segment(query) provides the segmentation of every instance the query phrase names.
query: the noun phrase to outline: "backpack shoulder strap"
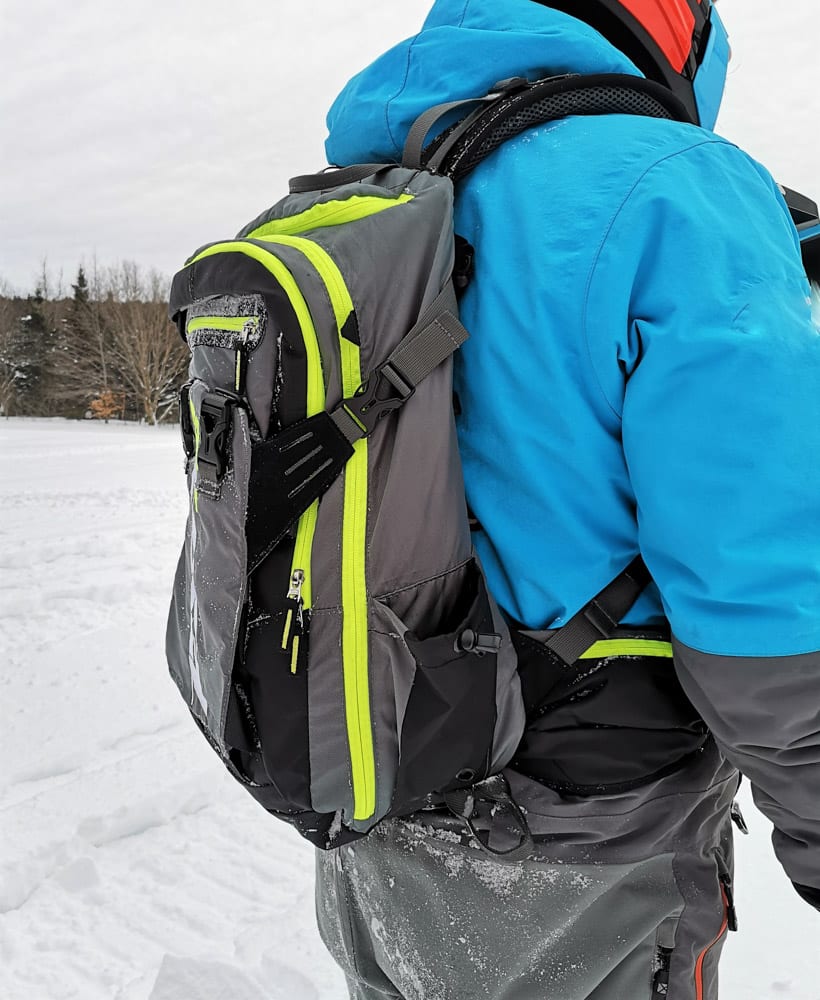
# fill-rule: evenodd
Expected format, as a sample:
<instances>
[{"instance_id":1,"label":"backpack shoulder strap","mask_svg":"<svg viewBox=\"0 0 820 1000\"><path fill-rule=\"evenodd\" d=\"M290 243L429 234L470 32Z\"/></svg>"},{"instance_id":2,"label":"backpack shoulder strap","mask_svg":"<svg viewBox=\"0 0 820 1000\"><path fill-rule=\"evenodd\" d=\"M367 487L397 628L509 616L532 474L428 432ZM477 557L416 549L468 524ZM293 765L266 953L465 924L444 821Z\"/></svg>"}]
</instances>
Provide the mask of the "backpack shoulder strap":
<instances>
[{"instance_id":1,"label":"backpack shoulder strap","mask_svg":"<svg viewBox=\"0 0 820 1000\"><path fill-rule=\"evenodd\" d=\"M691 119L682 103L663 85L638 77L622 74L574 75L547 78L532 82L519 77L500 82L483 98L446 104L431 109L419 118L412 128L405 151L404 164L419 167L448 176L455 182L464 177L504 142L535 126L570 116L584 116L620 114L660 118L691 123ZM443 116L461 107L477 103L478 108L442 133L427 148L422 150L423 139Z\"/></svg>"}]
</instances>

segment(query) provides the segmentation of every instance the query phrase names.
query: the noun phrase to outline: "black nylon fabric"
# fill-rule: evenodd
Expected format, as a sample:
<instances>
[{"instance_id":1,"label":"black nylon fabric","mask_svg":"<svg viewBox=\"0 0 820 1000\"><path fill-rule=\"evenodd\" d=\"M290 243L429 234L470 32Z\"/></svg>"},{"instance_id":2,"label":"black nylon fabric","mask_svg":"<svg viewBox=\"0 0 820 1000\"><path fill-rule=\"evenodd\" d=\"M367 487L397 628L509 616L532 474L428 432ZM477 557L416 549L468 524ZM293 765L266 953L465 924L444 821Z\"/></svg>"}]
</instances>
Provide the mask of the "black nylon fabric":
<instances>
[{"instance_id":1,"label":"black nylon fabric","mask_svg":"<svg viewBox=\"0 0 820 1000\"><path fill-rule=\"evenodd\" d=\"M302 514L332 485L353 453L353 448L326 411L288 427L272 438L253 447L246 528L249 572L254 569L286 534Z\"/></svg>"},{"instance_id":2,"label":"black nylon fabric","mask_svg":"<svg viewBox=\"0 0 820 1000\"><path fill-rule=\"evenodd\" d=\"M808 887L793 883L796 890L803 900L808 903L820 912L820 889Z\"/></svg>"},{"instance_id":3,"label":"black nylon fabric","mask_svg":"<svg viewBox=\"0 0 820 1000\"><path fill-rule=\"evenodd\" d=\"M527 714L527 727L511 768L562 793L576 795L612 794L628 790L672 771L704 746L709 738L707 727L684 694L669 659L649 656L622 656L582 660L569 667L542 642L513 629ZM620 631L614 637L666 639L661 633Z\"/></svg>"}]
</instances>

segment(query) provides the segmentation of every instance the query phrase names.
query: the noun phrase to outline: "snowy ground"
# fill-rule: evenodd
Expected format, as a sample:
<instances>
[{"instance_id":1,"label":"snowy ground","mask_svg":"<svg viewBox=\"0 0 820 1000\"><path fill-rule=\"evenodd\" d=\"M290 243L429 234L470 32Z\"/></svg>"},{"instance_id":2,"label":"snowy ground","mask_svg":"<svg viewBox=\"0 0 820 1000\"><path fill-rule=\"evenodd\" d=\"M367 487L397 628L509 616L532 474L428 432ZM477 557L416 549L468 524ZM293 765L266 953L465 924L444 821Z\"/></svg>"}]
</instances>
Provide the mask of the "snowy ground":
<instances>
[{"instance_id":1,"label":"snowy ground","mask_svg":"<svg viewBox=\"0 0 820 1000\"><path fill-rule=\"evenodd\" d=\"M345 989L312 924L312 852L294 833L268 817L227 775L195 729L166 675L162 648L166 605L185 515L180 448L176 430L12 420L0 423L0 761L0 1000L343 1000ZM729 940L723 972L725 1000L820 1000L820 919L797 899L772 858L766 822L746 805L753 836L740 840L737 891L742 931Z\"/></svg>"}]
</instances>

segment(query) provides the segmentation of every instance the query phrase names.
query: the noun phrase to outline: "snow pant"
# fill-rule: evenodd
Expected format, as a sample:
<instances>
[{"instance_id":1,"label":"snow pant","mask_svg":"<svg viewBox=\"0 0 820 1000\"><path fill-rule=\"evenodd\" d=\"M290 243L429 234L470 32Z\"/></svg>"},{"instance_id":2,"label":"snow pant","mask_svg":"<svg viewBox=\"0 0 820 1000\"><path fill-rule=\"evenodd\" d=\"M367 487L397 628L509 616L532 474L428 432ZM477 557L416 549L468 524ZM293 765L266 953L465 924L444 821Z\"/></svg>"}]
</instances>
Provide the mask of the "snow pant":
<instances>
[{"instance_id":1,"label":"snow pant","mask_svg":"<svg viewBox=\"0 0 820 1000\"><path fill-rule=\"evenodd\" d=\"M506 772L515 797L525 810L536 847L525 862L499 862L463 835L458 821L441 811L422 811L409 818L384 822L365 839L332 852L317 852L317 915L322 939L346 976L351 1000L653 1000L716 1000L718 985L718 960L726 932L734 921L731 884L732 862L730 809L738 777L711 743L677 772L631 792L604 797L566 798L513 772ZM489 811L476 825L488 831L490 846L506 849L512 833Z\"/></svg>"}]
</instances>

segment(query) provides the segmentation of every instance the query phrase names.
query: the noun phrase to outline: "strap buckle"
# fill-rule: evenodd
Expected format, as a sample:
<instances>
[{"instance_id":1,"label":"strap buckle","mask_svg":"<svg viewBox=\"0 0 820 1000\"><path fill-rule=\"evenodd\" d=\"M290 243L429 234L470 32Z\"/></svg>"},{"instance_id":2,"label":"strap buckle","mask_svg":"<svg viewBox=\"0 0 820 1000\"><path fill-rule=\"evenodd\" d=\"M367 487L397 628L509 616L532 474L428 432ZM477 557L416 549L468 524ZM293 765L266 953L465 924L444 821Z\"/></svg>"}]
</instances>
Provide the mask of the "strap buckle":
<instances>
[{"instance_id":1,"label":"strap buckle","mask_svg":"<svg viewBox=\"0 0 820 1000\"><path fill-rule=\"evenodd\" d=\"M361 428L365 435L369 435L382 417L402 406L415 393L415 388L392 362L388 361L369 375L353 396L343 401L343 407Z\"/></svg>"},{"instance_id":2,"label":"strap buckle","mask_svg":"<svg viewBox=\"0 0 820 1000\"><path fill-rule=\"evenodd\" d=\"M230 444L233 408L240 403L240 399L223 391L219 391L203 396L200 406L200 425L199 442L196 455L199 476L218 486L226 474Z\"/></svg>"}]
</instances>

